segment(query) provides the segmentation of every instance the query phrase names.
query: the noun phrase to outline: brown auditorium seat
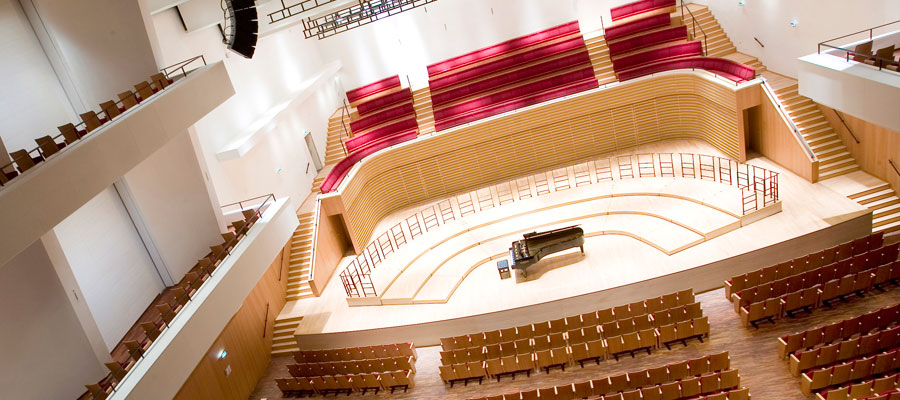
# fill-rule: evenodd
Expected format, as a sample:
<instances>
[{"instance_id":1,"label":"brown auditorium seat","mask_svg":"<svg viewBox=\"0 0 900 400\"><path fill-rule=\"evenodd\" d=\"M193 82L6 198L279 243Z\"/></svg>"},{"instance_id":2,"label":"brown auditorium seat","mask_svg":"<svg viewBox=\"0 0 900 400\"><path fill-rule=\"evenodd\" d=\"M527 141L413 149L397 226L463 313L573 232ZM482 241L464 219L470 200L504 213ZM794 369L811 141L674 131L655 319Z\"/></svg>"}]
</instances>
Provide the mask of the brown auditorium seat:
<instances>
[{"instance_id":1,"label":"brown auditorium seat","mask_svg":"<svg viewBox=\"0 0 900 400\"><path fill-rule=\"evenodd\" d=\"M173 82L165 77L163 73L158 73L151 76L151 80L154 86L158 90L162 90L168 87Z\"/></svg>"},{"instance_id":2,"label":"brown auditorium seat","mask_svg":"<svg viewBox=\"0 0 900 400\"><path fill-rule=\"evenodd\" d=\"M80 117L84 123L87 132L91 132L99 128L104 122L97 115L94 111L89 111L80 115Z\"/></svg>"},{"instance_id":3,"label":"brown auditorium seat","mask_svg":"<svg viewBox=\"0 0 900 400\"><path fill-rule=\"evenodd\" d=\"M40 162L44 159L40 157L32 157L27 150L19 150L14 152L9 153L13 161L14 161L20 172L24 172L35 166L35 165Z\"/></svg>"},{"instance_id":4,"label":"brown auditorium seat","mask_svg":"<svg viewBox=\"0 0 900 400\"><path fill-rule=\"evenodd\" d=\"M77 130L74 124L70 123L60 126L59 125L58 129L63 135L65 139L65 144L71 144L75 142L85 135L87 132Z\"/></svg>"},{"instance_id":5,"label":"brown auditorium seat","mask_svg":"<svg viewBox=\"0 0 900 400\"><path fill-rule=\"evenodd\" d=\"M119 99L122 103L122 109L127 110L137 105L138 104L138 100L134 92L130 91L126 91L118 94Z\"/></svg>"},{"instance_id":6,"label":"brown auditorium seat","mask_svg":"<svg viewBox=\"0 0 900 400\"><path fill-rule=\"evenodd\" d=\"M94 400L102 400L108 398L109 392L105 390L98 384L90 384L85 386L92 396L91 399Z\"/></svg>"},{"instance_id":7,"label":"brown auditorium seat","mask_svg":"<svg viewBox=\"0 0 900 400\"><path fill-rule=\"evenodd\" d=\"M48 135L35 139L35 141L38 145L42 154L45 158L50 156L56 153L67 145L64 143L56 143L53 138Z\"/></svg>"},{"instance_id":8,"label":"brown auditorium seat","mask_svg":"<svg viewBox=\"0 0 900 400\"><path fill-rule=\"evenodd\" d=\"M875 52L875 57L880 58L894 60L893 54L895 50L895 45L891 45L886 47L879 49ZM874 64L875 66L884 67L885 65L883 61L879 60L872 59L868 59L866 62L870 64Z\"/></svg>"},{"instance_id":9,"label":"brown auditorium seat","mask_svg":"<svg viewBox=\"0 0 900 400\"><path fill-rule=\"evenodd\" d=\"M134 85L135 90L138 97L139 97L139 101L143 101L148 99L150 97L155 93L153 89L147 81L143 81Z\"/></svg>"},{"instance_id":10,"label":"brown auditorium seat","mask_svg":"<svg viewBox=\"0 0 900 400\"><path fill-rule=\"evenodd\" d=\"M151 322L147 321L140 324L147 337L151 341L155 341L161 333L160 328L155 324Z\"/></svg>"},{"instance_id":11,"label":"brown auditorium seat","mask_svg":"<svg viewBox=\"0 0 900 400\"><path fill-rule=\"evenodd\" d=\"M100 104L100 107L107 120L110 121L114 118L119 116L122 110L118 106L115 102L111 100Z\"/></svg>"},{"instance_id":12,"label":"brown auditorium seat","mask_svg":"<svg viewBox=\"0 0 900 400\"><path fill-rule=\"evenodd\" d=\"M108 362L104 363L107 368L110 372L110 375L114 381L119 382L122 380L127 373L127 370L119 363L114 361L112 362Z\"/></svg>"}]
</instances>

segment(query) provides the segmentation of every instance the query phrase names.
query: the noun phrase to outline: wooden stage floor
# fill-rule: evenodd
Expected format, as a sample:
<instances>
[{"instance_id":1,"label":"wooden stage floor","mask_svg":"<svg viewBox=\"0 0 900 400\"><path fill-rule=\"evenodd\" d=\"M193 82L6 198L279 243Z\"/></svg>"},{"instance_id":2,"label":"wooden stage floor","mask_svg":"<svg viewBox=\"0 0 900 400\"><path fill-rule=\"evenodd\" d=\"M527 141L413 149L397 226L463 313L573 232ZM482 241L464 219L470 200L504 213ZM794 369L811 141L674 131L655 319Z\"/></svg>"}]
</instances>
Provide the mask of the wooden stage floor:
<instances>
[{"instance_id":1,"label":"wooden stage floor","mask_svg":"<svg viewBox=\"0 0 900 400\"><path fill-rule=\"evenodd\" d=\"M337 275L354 257L345 257L321 296L287 304L278 319L304 316L295 333L301 348L337 347L413 340L420 345L437 344L438 338L547 320L638 300L691 287L700 292L719 287L726 278L804 254L863 235L871 230L871 212L823 185L809 183L761 156L747 162L779 173L780 203L749 218L742 215L741 191L735 187L697 179L675 178L622 179L577 186L569 169L570 188L503 204L461 217L426 232L390 254L374 269L373 280L380 296L376 299L349 299L354 305L368 302L374 306L351 306ZM500 280L494 262L505 255L510 241L531 230L580 224L586 229L585 257L574 250L546 260L529 271L528 280L517 284L515 279ZM604 157L613 159L622 154L670 153L721 154L703 141L680 140L659 142ZM438 201L399 211L379 222L373 240L413 214L434 208ZM478 207L480 190L470 192L474 207ZM460 213L460 195L449 202ZM539 183L531 176L528 185ZM496 187L489 193L498 195Z\"/></svg>"}]
</instances>

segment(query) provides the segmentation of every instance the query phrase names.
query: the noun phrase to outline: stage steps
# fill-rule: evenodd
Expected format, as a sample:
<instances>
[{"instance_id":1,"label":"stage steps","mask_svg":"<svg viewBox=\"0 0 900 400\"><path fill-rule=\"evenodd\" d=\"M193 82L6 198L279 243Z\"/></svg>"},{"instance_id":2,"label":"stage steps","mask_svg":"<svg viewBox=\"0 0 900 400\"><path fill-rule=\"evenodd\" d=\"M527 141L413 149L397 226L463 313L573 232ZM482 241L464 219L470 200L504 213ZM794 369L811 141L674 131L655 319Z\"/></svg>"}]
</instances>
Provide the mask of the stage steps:
<instances>
[{"instance_id":1,"label":"stage steps","mask_svg":"<svg viewBox=\"0 0 900 400\"><path fill-rule=\"evenodd\" d=\"M346 136L343 130L344 128L341 122L342 112L342 108L339 107L329 119L327 135L325 159L325 166L335 164L346 157L341 139ZM344 123L349 131L349 125L350 117L344 114Z\"/></svg>"},{"instance_id":2,"label":"stage steps","mask_svg":"<svg viewBox=\"0 0 900 400\"><path fill-rule=\"evenodd\" d=\"M413 96L413 103L419 129L419 135L433 133L435 132L435 121L432 107L432 103L430 91L428 87L425 87L412 92Z\"/></svg>"},{"instance_id":3,"label":"stage steps","mask_svg":"<svg viewBox=\"0 0 900 400\"><path fill-rule=\"evenodd\" d=\"M272 349L271 353L274 355L290 353L299 349L293 334L296 329L303 318L302 316L283 319L276 319L274 325L274 329Z\"/></svg>"},{"instance_id":4,"label":"stage steps","mask_svg":"<svg viewBox=\"0 0 900 400\"><path fill-rule=\"evenodd\" d=\"M595 75L600 85L616 82L617 78L613 69L613 65L610 56L609 49L604 36L596 36L584 40L587 47L594 70Z\"/></svg>"},{"instance_id":5,"label":"stage steps","mask_svg":"<svg viewBox=\"0 0 900 400\"><path fill-rule=\"evenodd\" d=\"M308 283L308 276L310 268L312 256L312 248L314 224L314 212L307 213L298 214L298 218L300 222L291 239L291 246L286 296L287 301L291 301L314 296Z\"/></svg>"},{"instance_id":6,"label":"stage steps","mask_svg":"<svg viewBox=\"0 0 900 400\"><path fill-rule=\"evenodd\" d=\"M900 198L897 193L893 190L889 184L885 183L883 185L848 196L849 198L873 211L873 232L883 232L886 237L891 236L898 236L894 239L900 239Z\"/></svg>"},{"instance_id":7,"label":"stage steps","mask_svg":"<svg viewBox=\"0 0 900 400\"><path fill-rule=\"evenodd\" d=\"M737 52L735 47L715 18L706 6L697 5L692 3L687 5L697 22L698 26L694 29L690 13L685 12L682 18L682 22L688 29L688 35L695 40L703 40L703 33L706 33L706 49L708 57L718 57L727 58L726 56ZM677 8L675 15L681 17L681 9ZM756 67L748 62L747 64Z\"/></svg>"}]
</instances>

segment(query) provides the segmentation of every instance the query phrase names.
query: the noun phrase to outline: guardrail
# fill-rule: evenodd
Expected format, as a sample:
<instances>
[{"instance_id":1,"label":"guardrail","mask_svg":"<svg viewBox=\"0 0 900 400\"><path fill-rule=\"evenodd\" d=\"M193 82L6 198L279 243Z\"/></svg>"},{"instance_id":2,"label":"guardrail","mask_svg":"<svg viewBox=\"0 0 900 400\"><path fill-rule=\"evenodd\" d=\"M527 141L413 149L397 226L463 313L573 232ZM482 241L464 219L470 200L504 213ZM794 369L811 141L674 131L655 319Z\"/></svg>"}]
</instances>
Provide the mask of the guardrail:
<instances>
[{"instance_id":1,"label":"guardrail","mask_svg":"<svg viewBox=\"0 0 900 400\"><path fill-rule=\"evenodd\" d=\"M785 111L783 106L764 76L759 78L762 79L762 86L765 93L776 107L782 119L794 133L795 140L800 144L806 153L809 160L813 162L818 161L817 157L800 132L798 127L794 123L790 117Z\"/></svg>"},{"instance_id":2,"label":"guardrail","mask_svg":"<svg viewBox=\"0 0 900 400\"><path fill-rule=\"evenodd\" d=\"M321 201L317 196L315 207L313 219L314 224L312 234L312 239L310 257L310 267L309 272L307 277L307 281L311 282L315 282L316 256L315 258L316 251L318 231L320 214L321 205Z\"/></svg>"},{"instance_id":3,"label":"guardrail","mask_svg":"<svg viewBox=\"0 0 900 400\"><path fill-rule=\"evenodd\" d=\"M239 213L244 221L232 231L233 237L223 243L221 251L213 252L196 265L201 267L196 267L187 273L180 283L171 288L177 288L169 293L176 293L172 299L157 305L169 305L168 310L164 313L160 312L160 320L152 323L154 329L144 334L144 340L131 342L123 340L120 345L124 344L128 349L125 361L116 360L109 364L111 371L107 376L95 385L88 385L89 391L83 399L102 400L115 393L120 383L128 379L135 368L144 358L144 353L159 341L159 337L167 334L169 326L180 316L179 312L192 301L193 297L216 272L216 268L230 256L233 249L247 235L264 213L276 200L273 193L222 206L223 211L232 210L224 214ZM117 364L117 372L111 369ZM136 322L132 330L138 326Z\"/></svg>"},{"instance_id":4,"label":"guardrail","mask_svg":"<svg viewBox=\"0 0 900 400\"><path fill-rule=\"evenodd\" d=\"M872 41L875 37L875 30L891 26L896 29L900 29L900 20L895 21L880 25L867 29L845 35L818 43L817 48L817 53L822 54L824 46L826 53L830 53L835 51L844 52L845 61L849 62L852 54L856 58L868 59L873 60L875 65L880 70L884 69L884 65L898 65L898 61L892 58L883 58L870 53L859 52L854 49L852 50L841 47L842 45L831 44L828 42L833 42L844 39L848 39L861 34L868 34L868 40Z\"/></svg>"}]
</instances>

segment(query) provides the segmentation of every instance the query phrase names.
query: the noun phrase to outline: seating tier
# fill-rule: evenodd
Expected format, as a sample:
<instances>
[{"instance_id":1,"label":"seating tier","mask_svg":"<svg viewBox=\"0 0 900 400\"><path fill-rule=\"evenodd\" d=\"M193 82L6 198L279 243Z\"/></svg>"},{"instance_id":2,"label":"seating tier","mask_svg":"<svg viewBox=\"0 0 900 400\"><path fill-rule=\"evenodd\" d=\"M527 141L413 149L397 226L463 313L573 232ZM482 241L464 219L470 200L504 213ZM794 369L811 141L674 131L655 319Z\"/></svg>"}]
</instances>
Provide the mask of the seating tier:
<instances>
[{"instance_id":1,"label":"seating tier","mask_svg":"<svg viewBox=\"0 0 900 400\"><path fill-rule=\"evenodd\" d=\"M399 88L401 84L399 76L395 75L361 87L346 92L346 95L351 104L366 98L392 89Z\"/></svg>"},{"instance_id":2,"label":"seating tier","mask_svg":"<svg viewBox=\"0 0 900 400\"><path fill-rule=\"evenodd\" d=\"M462 55L427 66L429 76L435 75L443 73L510 52L525 48L543 42L567 35L580 30L579 24L576 20L571 22L534 33Z\"/></svg>"},{"instance_id":3,"label":"seating tier","mask_svg":"<svg viewBox=\"0 0 900 400\"><path fill-rule=\"evenodd\" d=\"M653 64L644 68L637 68L618 74L619 80L624 81L655 73L680 69L690 69L697 68L709 71L716 74L738 83L754 79L755 77L755 71L752 67L726 59L710 57L691 57L689 58L672 60Z\"/></svg>"},{"instance_id":4,"label":"seating tier","mask_svg":"<svg viewBox=\"0 0 900 400\"><path fill-rule=\"evenodd\" d=\"M605 38L608 43L612 42L621 38L641 32L658 28L670 25L671 21L671 16L664 14L660 14L608 27L604 32Z\"/></svg>"},{"instance_id":5,"label":"seating tier","mask_svg":"<svg viewBox=\"0 0 900 400\"><path fill-rule=\"evenodd\" d=\"M350 122L350 127L354 134L364 130L392 120L408 116L415 116L415 111L412 103L408 102L367 116L357 120ZM401 91L405 93L409 91Z\"/></svg>"},{"instance_id":6,"label":"seating tier","mask_svg":"<svg viewBox=\"0 0 900 400\"><path fill-rule=\"evenodd\" d=\"M378 151L403 142L415 139L418 134L416 129L395 134L387 138L373 142L366 146L361 147L336 164L332 170L320 186L321 193L327 193L332 191L337 187L353 165L364 158Z\"/></svg>"},{"instance_id":7,"label":"seating tier","mask_svg":"<svg viewBox=\"0 0 900 400\"><path fill-rule=\"evenodd\" d=\"M615 7L610 10L611 15L613 22L644 13L668 7L676 7L676 0L641 0L635 2L629 3L621 6Z\"/></svg>"},{"instance_id":8,"label":"seating tier","mask_svg":"<svg viewBox=\"0 0 900 400\"><path fill-rule=\"evenodd\" d=\"M409 90L402 90L361 103L357 107L357 111L361 117L371 114L385 108L408 102L410 103L413 101L412 92Z\"/></svg>"},{"instance_id":9,"label":"seating tier","mask_svg":"<svg viewBox=\"0 0 900 400\"><path fill-rule=\"evenodd\" d=\"M650 33L633 37L608 44L611 56L615 56L621 54L661 44L678 40L687 40L687 27L683 25L679 25Z\"/></svg>"},{"instance_id":10,"label":"seating tier","mask_svg":"<svg viewBox=\"0 0 900 400\"><path fill-rule=\"evenodd\" d=\"M646 68L649 64L681 58L698 57L703 55L702 43L698 41L690 42L647 51L613 60L613 66L618 76L619 74L622 81L621 75L624 71L636 68Z\"/></svg>"},{"instance_id":11,"label":"seating tier","mask_svg":"<svg viewBox=\"0 0 900 400\"><path fill-rule=\"evenodd\" d=\"M415 117L396 122L370 131L346 140L345 145L347 149L348 153L353 153L375 142L389 138L398 133L417 129L417 122Z\"/></svg>"}]
</instances>

